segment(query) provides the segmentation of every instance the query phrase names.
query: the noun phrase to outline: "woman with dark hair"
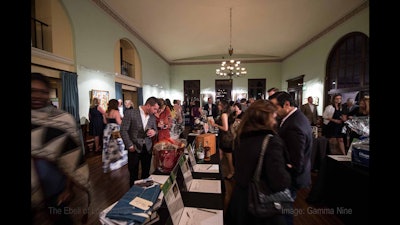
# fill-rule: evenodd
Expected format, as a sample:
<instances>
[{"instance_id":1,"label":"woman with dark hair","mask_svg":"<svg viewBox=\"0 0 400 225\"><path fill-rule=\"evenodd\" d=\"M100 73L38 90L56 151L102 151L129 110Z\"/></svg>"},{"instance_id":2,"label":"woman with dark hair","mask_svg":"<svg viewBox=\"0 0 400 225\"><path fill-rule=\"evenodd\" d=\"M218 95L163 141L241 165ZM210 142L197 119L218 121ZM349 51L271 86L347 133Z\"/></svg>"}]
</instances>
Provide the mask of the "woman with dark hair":
<instances>
[{"instance_id":1,"label":"woman with dark hair","mask_svg":"<svg viewBox=\"0 0 400 225\"><path fill-rule=\"evenodd\" d=\"M200 118L202 114L202 110L200 106L200 101L198 100L196 100L191 102L190 115L190 123L192 127L196 124L195 123L196 118Z\"/></svg>"},{"instance_id":2,"label":"woman with dark hair","mask_svg":"<svg viewBox=\"0 0 400 225\"><path fill-rule=\"evenodd\" d=\"M127 158L122 156L127 155L124 144L120 135L120 126L122 122L121 115L119 111L119 101L116 99L110 99L108 103L108 107L104 116L103 119L106 126L104 130L103 137L103 152L102 156L103 166L103 172L108 172L112 170L118 169L127 163Z\"/></svg>"},{"instance_id":3,"label":"woman with dark hair","mask_svg":"<svg viewBox=\"0 0 400 225\"><path fill-rule=\"evenodd\" d=\"M174 106L172 104L170 99L166 98L165 101L165 105L171 110L169 111L173 111L174 110Z\"/></svg>"},{"instance_id":4,"label":"woman with dark hair","mask_svg":"<svg viewBox=\"0 0 400 225\"><path fill-rule=\"evenodd\" d=\"M264 157L262 171L260 179L265 180L273 192L275 192L283 190L291 185L291 178L289 173L286 169L286 163L284 155L286 148L284 142L273 128L276 127L276 108L274 104L267 100L259 99L250 104L242 118L238 128L233 148L236 156L235 165L236 172L235 177L236 181L228 207L226 218L226 225L252 224L259 225L269 224L276 225L287 224L283 215L277 215L267 218L258 218L249 213L247 209L248 203L248 186L252 178L255 171L262 147L262 143L266 135L272 135L269 140Z\"/></svg>"},{"instance_id":5,"label":"woman with dark hair","mask_svg":"<svg viewBox=\"0 0 400 225\"><path fill-rule=\"evenodd\" d=\"M153 115L155 115L158 129L158 134L153 143L154 144L160 141L171 138L170 137L170 130L172 126L172 120L170 108L167 104L165 100L163 98L159 98L159 103L160 103L158 111Z\"/></svg>"},{"instance_id":6,"label":"woman with dark hair","mask_svg":"<svg viewBox=\"0 0 400 225\"><path fill-rule=\"evenodd\" d=\"M333 95L332 99L331 104L325 107L323 114L323 118L324 128L323 127L325 137L328 138L330 147L330 154L341 154L345 155L344 136L342 129L344 125L344 118L342 118L343 111L341 101L342 103L342 97L340 93L338 93Z\"/></svg>"},{"instance_id":7,"label":"woman with dark hair","mask_svg":"<svg viewBox=\"0 0 400 225\"><path fill-rule=\"evenodd\" d=\"M243 118L244 112L242 110L242 105L239 103L237 102L233 104L232 111L232 115L234 119L232 126L234 133L235 138L237 134L237 131L236 133L239 124L240 124L242 116ZM234 157L235 159L235 156Z\"/></svg>"},{"instance_id":8,"label":"woman with dark hair","mask_svg":"<svg viewBox=\"0 0 400 225\"><path fill-rule=\"evenodd\" d=\"M234 120L231 114L229 102L225 100L220 100L217 106L220 113L218 117L216 118L215 123L210 124L219 129L218 138L218 143L220 156L220 160L222 160L224 156L227 158L228 166L228 173L225 177L225 179L230 180L234 177L235 169L233 163L232 147L233 137L233 133L230 132L231 125L233 124Z\"/></svg>"}]
</instances>

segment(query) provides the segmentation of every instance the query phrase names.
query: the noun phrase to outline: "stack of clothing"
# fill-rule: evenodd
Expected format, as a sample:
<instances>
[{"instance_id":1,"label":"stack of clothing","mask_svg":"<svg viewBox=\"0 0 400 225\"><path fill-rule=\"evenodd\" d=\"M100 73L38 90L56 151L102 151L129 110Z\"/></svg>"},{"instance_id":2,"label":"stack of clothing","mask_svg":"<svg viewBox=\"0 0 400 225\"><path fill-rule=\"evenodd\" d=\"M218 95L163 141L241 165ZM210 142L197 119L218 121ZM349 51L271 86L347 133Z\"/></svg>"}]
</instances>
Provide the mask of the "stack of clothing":
<instances>
[{"instance_id":1,"label":"stack of clothing","mask_svg":"<svg viewBox=\"0 0 400 225\"><path fill-rule=\"evenodd\" d=\"M128 224L145 224L152 218L151 214L152 215L156 209L154 207L157 201L161 191L159 184L154 184L148 187L142 187L138 185L133 185L129 190L118 202L114 204L110 211L106 213L105 217L112 220L124 221ZM138 197L141 200L146 200L150 202L148 209L142 209L138 207L133 206L133 200Z\"/></svg>"}]
</instances>

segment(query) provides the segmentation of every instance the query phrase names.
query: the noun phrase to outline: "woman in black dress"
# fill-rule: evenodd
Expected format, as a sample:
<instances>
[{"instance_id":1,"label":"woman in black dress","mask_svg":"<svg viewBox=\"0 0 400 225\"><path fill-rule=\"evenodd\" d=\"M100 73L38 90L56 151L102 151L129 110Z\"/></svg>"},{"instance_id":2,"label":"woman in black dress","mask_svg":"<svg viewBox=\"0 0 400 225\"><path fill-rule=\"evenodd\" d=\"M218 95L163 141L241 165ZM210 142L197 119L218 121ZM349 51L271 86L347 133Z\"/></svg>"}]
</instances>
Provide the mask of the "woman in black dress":
<instances>
[{"instance_id":1,"label":"woman in black dress","mask_svg":"<svg viewBox=\"0 0 400 225\"><path fill-rule=\"evenodd\" d=\"M103 117L105 114L105 110L101 107L100 103L100 99L96 98L92 98L92 103L89 109L89 135L93 136L95 140L95 151L101 151L102 147L101 142L103 135L103 133L105 126L104 122Z\"/></svg>"},{"instance_id":2,"label":"woman in black dress","mask_svg":"<svg viewBox=\"0 0 400 225\"><path fill-rule=\"evenodd\" d=\"M323 115L324 123L325 137L329 139L329 146L330 154L341 154L345 155L346 154L345 150L344 141L345 136L342 131L344 124L344 119L342 116L343 112L342 107L342 97L340 93L333 95L332 99L332 103L325 108Z\"/></svg>"},{"instance_id":3,"label":"woman in black dress","mask_svg":"<svg viewBox=\"0 0 400 225\"><path fill-rule=\"evenodd\" d=\"M216 118L215 123L211 125L219 129L218 138L218 143L220 156L220 160L226 157L228 164L228 173L225 177L225 179L230 180L232 179L235 172L235 169L233 163L232 145L233 141L233 134L230 130L234 120L230 111L230 106L228 101L224 100L220 100L217 106L220 113L218 117Z\"/></svg>"}]
</instances>

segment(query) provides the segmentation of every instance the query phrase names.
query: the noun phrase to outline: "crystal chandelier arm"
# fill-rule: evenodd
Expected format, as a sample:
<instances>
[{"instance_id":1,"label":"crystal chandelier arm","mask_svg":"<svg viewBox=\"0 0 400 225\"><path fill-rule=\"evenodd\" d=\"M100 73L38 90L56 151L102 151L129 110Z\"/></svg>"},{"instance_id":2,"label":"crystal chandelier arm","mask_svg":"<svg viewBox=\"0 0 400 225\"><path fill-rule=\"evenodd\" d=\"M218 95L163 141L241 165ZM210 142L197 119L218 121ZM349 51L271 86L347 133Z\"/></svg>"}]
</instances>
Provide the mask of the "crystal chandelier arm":
<instances>
[{"instance_id":1,"label":"crystal chandelier arm","mask_svg":"<svg viewBox=\"0 0 400 225\"><path fill-rule=\"evenodd\" d=\"M228 77L228 75L231 80L233 76L238 77L242 76L246 74L247 74L246 68L242 67L240 67L240 61L236 61L233 59L228 60L230 61L224 61L221 63L221 67L218 69L216 69L216 75L220 76L221 77ZM228 51L228 52L231 58L233 54L232 39L232 8L230 8L230 43Z\"/></svg>"}]
</instances>

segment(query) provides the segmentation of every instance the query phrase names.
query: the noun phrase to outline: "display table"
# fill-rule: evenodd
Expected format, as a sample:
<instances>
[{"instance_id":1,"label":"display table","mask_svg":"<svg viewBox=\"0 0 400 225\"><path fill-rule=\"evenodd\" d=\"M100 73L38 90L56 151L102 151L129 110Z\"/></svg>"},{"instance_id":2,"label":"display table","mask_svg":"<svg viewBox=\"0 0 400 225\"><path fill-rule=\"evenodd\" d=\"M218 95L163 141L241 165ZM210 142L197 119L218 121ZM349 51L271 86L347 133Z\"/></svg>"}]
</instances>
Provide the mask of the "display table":
<instances>
[{"instance_id":1,"label":"display table","mask_svg":"<svg viewBox=\"0 0 400 225\"><path fill-rule=\"evenodd\" d=\"M192 174L194 179L205 179L220 180L221 190L222 193L213 193L191 192L185 191L181 192L182 199L185 207L190 207L210 209L217 210L223 210L224 208L225 184L222 178L221 168L219 168L219 173L209 173L193 172ZM159 225L172 224L171 218L167 207L164 200L160 207L157 211L158 221L153 224ZM206 162L200 162L206 164L215 164L220 165L220 161L218 147L217 152L211 156L211 160ZM112 208L110 206L100 214L100 221L104 224L115 224L113 223L108 223L105 217L106 212ZM152 175L168 175L171 173L164 173L156 169ZM195 136L188 136L193 138L193 142ZM188 138L188 144L192 144L190 143ZM176 169L174 167L173 173ZM164 183L159 181L158 181L158 183Z\"/></svg>"},{"instance_id":2,"label":"display table","mask_svg":"<svg viewBox=\"0 0 400 225\"><path fill-rule=\"evenodd\" d=\"M312 152L311 155L311 166L312 170L318 170L320 169L320 165L322 161L326 156L328 153L329 155L329 144L328 139L322 136L321 137L313 138Z\"/></svg>"},{"instance_id":3,"label":"display table","mask_svg":"<svg viewBox=\"0 0 400 225\"><path fill-rule=\"evenodd\" d=\"M369 168L359 166L352 163L348 160L343 161L332 158L334 157L326 156L321 164L321 169L318 175L316 183L314 183L307 200L310 204L317 203L321 203L330 209L346 224L369 224L369 200L370 196L369 185ZM339 156L343 158L344 156Z\"/></svg>"}]
</instances>

